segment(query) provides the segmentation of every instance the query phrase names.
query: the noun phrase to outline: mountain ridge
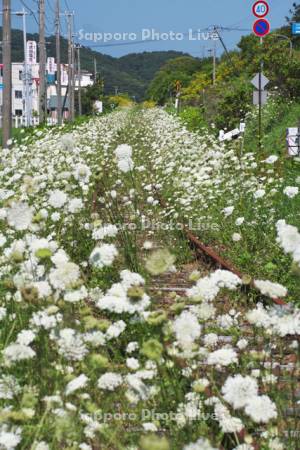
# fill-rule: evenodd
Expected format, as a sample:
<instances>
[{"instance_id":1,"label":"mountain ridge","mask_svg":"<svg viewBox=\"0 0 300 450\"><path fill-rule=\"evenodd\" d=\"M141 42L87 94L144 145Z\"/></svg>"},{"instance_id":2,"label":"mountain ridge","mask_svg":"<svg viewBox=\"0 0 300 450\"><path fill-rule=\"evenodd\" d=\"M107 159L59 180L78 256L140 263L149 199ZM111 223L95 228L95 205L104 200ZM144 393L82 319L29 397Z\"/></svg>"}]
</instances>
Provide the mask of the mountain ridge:
<instances>
[{"instance_id":1,"label":"mountain ridge","mask_svg":"<svg viewBox=\"0 0 300 450\"><path fill-rule=\"evenodd\" d=\"M118 58L95 51L88 47L82 45L81 52L81 65L82 69L94 73L94 58L97 62L98 72L104 80L104 91L106 95L113 95L117 87L118 93L125 93L132 97L134 96L137 100L144 100L147 89L157 71L169 60L182 56L186 56L189 54L172 50L168 51L161 51L133 53ZM22 62L24 58L23 47L23 31L18 29L12 29L12 62ZM55 36L49 36L46 38L47 46L47 56L54 57L56 52ZM62 63L67 63L68 45L68 41L63 37L61 37L61 53ZM27 33L27 39L38 41L38 33ZM2 39L2 27L0 27L0 39ZM0 61L2 61L2 56L0 52Z\"/></svg>"}]
</instances>

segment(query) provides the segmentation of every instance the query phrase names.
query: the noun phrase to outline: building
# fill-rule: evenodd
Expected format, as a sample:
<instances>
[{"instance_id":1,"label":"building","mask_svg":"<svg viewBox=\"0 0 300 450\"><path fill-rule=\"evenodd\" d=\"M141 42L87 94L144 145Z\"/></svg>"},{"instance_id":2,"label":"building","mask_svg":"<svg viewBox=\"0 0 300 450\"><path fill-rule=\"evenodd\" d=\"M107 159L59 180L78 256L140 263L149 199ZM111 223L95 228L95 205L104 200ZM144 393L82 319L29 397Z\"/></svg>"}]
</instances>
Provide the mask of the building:
<instances>
[{"instance_id":1,"label":"building","mask_svg":"<svg viewBox=\"0 0 300 450\"><path fill-rule=\"evenodd\" d=\"M38 123L39 97L39 65L37 61L37 43L34 41L27 41L27 58L29 86L29 108L31 112L32 124L33 125ZM24 63L12 63L12 115L15 126L25 124L26 106L25 98ZM57 80L56 78L57 66L54 58L48 58L46 67L47 97L48 122L55 124L57 120ZM63 115L67 120L69 112L69 104L67 96L68 76L68 65L62 64L61 69L62 101L64 108ZM83 88L93 84L92 74L83 71L81 75L81 85ZM2 116L3 106L3 64L0 64L0 117ZM78 75L75 79L75 90L79 87Z\"/></svg>"}]
</instances>

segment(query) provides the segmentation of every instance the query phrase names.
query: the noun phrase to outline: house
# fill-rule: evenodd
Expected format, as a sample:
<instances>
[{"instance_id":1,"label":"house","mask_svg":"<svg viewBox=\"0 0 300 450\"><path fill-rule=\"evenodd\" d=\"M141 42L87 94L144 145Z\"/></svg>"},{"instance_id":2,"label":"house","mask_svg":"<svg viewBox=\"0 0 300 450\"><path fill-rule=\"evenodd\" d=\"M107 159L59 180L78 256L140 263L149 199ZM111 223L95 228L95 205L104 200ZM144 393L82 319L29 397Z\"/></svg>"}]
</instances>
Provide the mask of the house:
<instances>
[{"instance_id":1,"label":"house","mask_svg":"<svg viewBox=\"0 0 300 450\"><path fill-rule=\"evenodd\" d=\"M37 42L28 40L27 45L28 85L29 92L27 105L30 111L31 121L32 124L38 123L39 97L39 64L37 61ZM24 63L12 62L12 118L17 119L17 123L25 124L26 109L25 78ZM48 118L51 123L56 123L57 119L57 66L54 58L47 58L46 72L47 94L47 100ZM62 63L61 68L62 102L64 106L63 116L67 119L69 112L69 102L67 97L68 75L68 65ZM83 88L93 84L92 74L83 71L81 75L81 85ZM0 64L0 117L2 116L3 108L3 64ZM75 89L78 90L79 84L78 75L75 78Z\"/></svg>"}]
</instances>

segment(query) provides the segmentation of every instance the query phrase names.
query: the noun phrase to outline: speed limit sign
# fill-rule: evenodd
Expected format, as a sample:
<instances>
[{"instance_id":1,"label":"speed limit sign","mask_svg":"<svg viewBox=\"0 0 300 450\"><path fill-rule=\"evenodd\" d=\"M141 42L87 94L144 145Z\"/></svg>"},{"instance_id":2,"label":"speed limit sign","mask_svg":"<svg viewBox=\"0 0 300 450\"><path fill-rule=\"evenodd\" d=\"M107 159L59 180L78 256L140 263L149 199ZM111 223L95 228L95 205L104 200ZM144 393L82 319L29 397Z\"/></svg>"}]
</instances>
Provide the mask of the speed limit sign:
<instances>
[{"instance_id":1,"label":"speed limit sign","mask_svg":"<svg viewBox=\"0 0 300 450\"><path fill-rule=\"evenodd\" d=\"M256 17L261 18L263 18L268 15L269 11L269 6L267 2L263 0L259 1L256 1L252 8L253 13Z\"/></svg>"}]
</instances>

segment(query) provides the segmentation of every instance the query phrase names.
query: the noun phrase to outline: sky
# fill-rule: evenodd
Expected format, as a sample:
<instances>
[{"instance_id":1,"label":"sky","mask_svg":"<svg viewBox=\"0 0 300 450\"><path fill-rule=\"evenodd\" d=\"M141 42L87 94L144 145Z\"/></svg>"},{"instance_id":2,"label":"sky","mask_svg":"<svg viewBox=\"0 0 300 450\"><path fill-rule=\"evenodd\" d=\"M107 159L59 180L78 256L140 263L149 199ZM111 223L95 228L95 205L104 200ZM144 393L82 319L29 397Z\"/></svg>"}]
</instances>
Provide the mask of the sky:
<instances>
[{"instance_id":1,"label":"sky","mask_svg":"<svg viewBox=\"0 0 300 450\"><path fill-rule=\"evenodd\" d=\"M174 50L186 52L198 57L207 56L215 42L207 39L210 26L217 25L229 29L220 31L226 45L230 49L234 49L242 36L251 33L254 17L252 13L253 0L105 0L60 0L62 12L68 9L75 11L74 19L77 42L90 47L102 53L117 57L134 52L165 50ZM269 0L270 12L267 17L273 29L278 27L285 23L285 18L295 0ZM54 10L55 0L46 0L47 16L47 33L52 34L54 30ZM28 8L34 12L37 18L37 0L23 0ZM29 31L37 31L37 24L32 15L27 19ZM19 10L23 7L21 0L12 0L12 7L14 11ZM14 28L21 28L21 18L14 18L13 23ZM66 21L62 16L62 33L66 36ZM221 54L223 50L219 42L216 42L217 53Z\"/></svg>"}]
</instances>

